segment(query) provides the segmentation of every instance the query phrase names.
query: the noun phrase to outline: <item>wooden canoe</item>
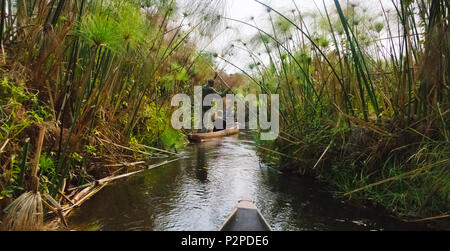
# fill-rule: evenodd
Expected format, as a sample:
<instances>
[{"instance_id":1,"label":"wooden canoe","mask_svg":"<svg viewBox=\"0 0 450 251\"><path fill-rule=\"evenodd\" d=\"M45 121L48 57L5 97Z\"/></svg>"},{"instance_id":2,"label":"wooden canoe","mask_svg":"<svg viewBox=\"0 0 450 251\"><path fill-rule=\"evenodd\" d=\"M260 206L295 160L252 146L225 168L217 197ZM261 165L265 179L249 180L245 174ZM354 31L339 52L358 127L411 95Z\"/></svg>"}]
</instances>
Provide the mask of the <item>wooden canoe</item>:
<instances>
[{"instance_id":1,"label":"wooden canoe","mask_svg":"<svg viewBox=\"0 0 450 251\"><path fill-rule=\"evenodd\" d=\"M189 135L188 134L189 140L196 142L200 142L206 140L215 138L226 137L232 135L238 134L240 130L239 125L237 125L229 129L222 130L222 131L207 133L193 133Z\"/></svg>"},{"instance_id":2,"label":"wooden canoe","mask_svg":"<svg viewBox=\"0 0 450 251\"><path fill-rule=\"evenodd\" d=\"M244 199L240 200L238 204L219 230L220 231L272 231L270 226L257 208L252 202L252 200Z\"/></svg>"}]
</instances>

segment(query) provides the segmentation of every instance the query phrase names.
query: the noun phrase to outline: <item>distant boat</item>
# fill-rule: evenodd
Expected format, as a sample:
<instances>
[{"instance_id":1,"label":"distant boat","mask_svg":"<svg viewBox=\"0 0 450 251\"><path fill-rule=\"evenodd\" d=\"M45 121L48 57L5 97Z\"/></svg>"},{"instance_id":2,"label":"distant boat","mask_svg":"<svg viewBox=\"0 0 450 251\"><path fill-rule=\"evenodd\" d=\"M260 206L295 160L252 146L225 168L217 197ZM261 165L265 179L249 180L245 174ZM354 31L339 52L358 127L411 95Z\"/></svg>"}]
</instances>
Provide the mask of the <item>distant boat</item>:
<instances>
[{"instance_id":1,"label":"distant boat","mask_svg":"<svg viewBox=\"0 0 450 251\"><path fill-rule=\"evenodd\" d=\"M193 133L188 135L189 140L195 142L200 142L208 139L225 137L233 135L238 134L240 130L239 126L238 124L234 126L234 127L220 131L207 133Z\"/></svg>"},{"instance_id":2,"label":"distant boat","mask_svg":"<svg viewBox=\"0 0 450 251\"><path fill-rule=\"evenodd\" d=\"M218 231L272 231L270 226L257 208L251 200L245 199L241 199L238 204L231 214L226 220L222 226Z\"/></svg>"}]
</instances>

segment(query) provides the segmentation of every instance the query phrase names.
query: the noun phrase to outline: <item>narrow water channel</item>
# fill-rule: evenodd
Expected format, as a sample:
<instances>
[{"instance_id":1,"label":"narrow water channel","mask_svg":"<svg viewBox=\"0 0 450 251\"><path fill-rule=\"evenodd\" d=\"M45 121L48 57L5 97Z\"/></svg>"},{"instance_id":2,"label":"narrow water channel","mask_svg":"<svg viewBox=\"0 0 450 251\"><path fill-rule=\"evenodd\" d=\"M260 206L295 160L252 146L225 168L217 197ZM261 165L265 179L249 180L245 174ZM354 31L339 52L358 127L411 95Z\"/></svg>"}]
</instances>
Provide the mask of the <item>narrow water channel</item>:
<instances>
[{"instance_id":1,"label":"narrow water channel","mask_svg":"<svg viewBox=\"0 0 450 251\"><path fill-rule=\"evenodd\" d=\"M322 190L321 186L309 179L283 174L261 162L257 155L251 136L244 132L238 136L212 140L204 143L189 145L181 154L182 160L143 173L105 188L75 211L69 220L72 229L81 230L170 230L215 231L219 228L241 198L249 198L253 200L273 229L278 231L285 230L400 230L411 229L411 226L386 217L374 216L336 200Z\"/></svg>"}]
</instances>

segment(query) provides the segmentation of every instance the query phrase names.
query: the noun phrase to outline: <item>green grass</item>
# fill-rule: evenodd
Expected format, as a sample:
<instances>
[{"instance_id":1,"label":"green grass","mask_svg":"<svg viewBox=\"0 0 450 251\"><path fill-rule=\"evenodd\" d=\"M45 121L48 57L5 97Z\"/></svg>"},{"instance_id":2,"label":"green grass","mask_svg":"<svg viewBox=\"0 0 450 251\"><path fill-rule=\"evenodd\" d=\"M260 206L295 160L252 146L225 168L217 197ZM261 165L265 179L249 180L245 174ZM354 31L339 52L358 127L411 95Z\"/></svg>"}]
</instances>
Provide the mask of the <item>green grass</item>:
<instances>
[{"instance_id":1,"label":"green grass","mask_svg":"<svg viewBox=\"0 0 450 251\"><path fill-rule=\"evenodd\" d=\"M73 1L59 0L45 6L35 1L16 1L2 1L2 14L6 8L10 16L1 15L0 40L5 51L5 65L2 61L0 93L1 132L0 144L9 141L0 159L3 164L23 156L21 162L8 165L0 180L0 192L13 196L15 187L26 187L30 180L27 168L34 150L31 146L28 153L21 150L27 144L24 139L29 137L34 143L36 124L47 123L49 128L40 165L41 190L56 196L65 183L67 187L82 185L101 175L106 175L103 168L91 168L100 160L117 162L116 156L134 155L104 145L98 138L107 139L124 146L132 142L173 150L186 144L183 132L167 129L171 112L170 97L175 93L191 93L194 85L201 85L215 73L208 67L215 67L213 59L204 56L204 52L198 51L194 38L201 33L214 40L215 33L209 32L223 27L217 17L222 10L222 1L198 1L195 8L185 10L182 17L176 16L177 1L118 1L95 1L91 0ZM0 211L11 201L0 199ZM12 173L24 179L11 179ZM29 3L36 3L35 9Z\"/></svg>"},{"instance_id":2,"label":"green grass","mask_svg":"<svg viewBox=\"0 0 450 251\"><path fill-rule=\"evenodd\" d=\"M341 1L336 0L332 6L323 2L325 12L318 15L306 15L297 8L290 13L283 13L261 2L257 2L268 9L267 18L272 25L271 29L263 30L254 22L231 20L254 28L260 36L253 40L272 62L269 66L257 65L256 59L250 72L246 72L260 85L257 89L264 93L269 91L280 94L282 106L281 137L274 142L259 142L265 147L271 148L290 158L268 154L266 159L282 166L288 171L306 173L328 183L338 191L337 195L362 202L383 206L394 214L406 218L422 218L448 214L450 210L448 188L450 183L448 167L450 143L448 135L450 131L448 71L444 70L448 63L449 51L448 36L437 31L448 26L448 3L438 0L426 1L392 1L391 6L381 6L381 16L358 4L343 6ZM331 147L316 169L312 169L331 141ZM303 159L301 163L292 160L292 158ZM248 55L254 55L258 51L251 51ZM431 61L431 54L437 59ZM387 46L389 50L381 50Z\"/></svg>"},{"instance_id":3,"label":"green grass","mask_svg":"<svg viewBox=\"0 0 450 251\"><path fill-rule=\"evenodd\" d=\"M265 29L253 19L249 22L229 18L223 15L223 1L196 1L177 18L177 1L92 1L52 1L50 5L22 5L33 1L21 1L13 8L11 0L1 1L2 13L12 13L15 17L0 15L0 40L3 44L0 93L0 147L6 142L5 153L0 156L1 163L7 163L0 179L1 192L0 209L6 206L18 191L29 185L28 168L34 148L27 139L35 141L37 124L45 122L50 125L41 161L42 188L55 196L66 180L67 186L78 186L92 180L102 169L92 170L93 164L100 158L118 162L115 156L124 156L124 152L104 145L99 139L103 138L126 146L137 142L176 151L184 142L183 132L167 129L171 112L170 97L175 93L192 93L192 85L200 85L213 76L217 62L225 62L239 69L249 80L234 92L281 94L281 136L274 142L258 142L263 147L281 154L266 155L267 160L275 163L288 171L312 175L330 184L338 195L363 202L380 205L402 217L422 218L448 214L449 208L450 90L448 83L450 50L448 30L449 2L442 0L393 1L389 6L380 5L382 12L376 13L358 4L345 5L343 1L323 2L325 12L305 13L297 5L292 11L284 13L256 0L266 9L270 27ZM251 61L250 70L242 67L225 55L207 52L207 47L197 48L197 40L209 40L208 45L229 28L223 26L224 21L253 28L256 35L248 41L236 40L231 48L246 51ZM328 147L329 151L319 163L319 158Z\"/></svg>"}]
</instances>

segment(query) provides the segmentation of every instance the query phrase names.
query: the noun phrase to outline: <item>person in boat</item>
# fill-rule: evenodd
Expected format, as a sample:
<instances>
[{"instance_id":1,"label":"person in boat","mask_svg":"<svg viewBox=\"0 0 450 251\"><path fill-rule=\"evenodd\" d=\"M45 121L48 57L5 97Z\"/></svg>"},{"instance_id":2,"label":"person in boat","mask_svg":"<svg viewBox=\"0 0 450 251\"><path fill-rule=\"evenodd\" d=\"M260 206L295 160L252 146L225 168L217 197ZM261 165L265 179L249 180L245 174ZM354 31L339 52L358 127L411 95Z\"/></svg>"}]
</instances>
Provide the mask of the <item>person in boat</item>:
<instances>
[{"instance_id":1,"label":"person in boat","mask_svg":"<svg viewBox=\"0 0 450 251\"><path fill-rule=\"evenodd\" d=\"M208 80L206 84L202 86L202 100L204 100L207 95L213 94L217 94L223 97L231 90L227 89L222 92L217 91L214 87L215 85L215 80L218 76L218 73L216 73L214 79L212 79ZM202 132L207 132L216 131L216 126L213 127L215 128L204 128L203 126ZM202 106L202 117L208 110L212 108L207 106ZM223 115L217 122L218 123L226 123ZM223 127L225 129L226 127L227 126ZM214 125L216 124L214 121ZM217 127L217 129L219 128L221 127Z\"/></svg>"}]
</instances>

